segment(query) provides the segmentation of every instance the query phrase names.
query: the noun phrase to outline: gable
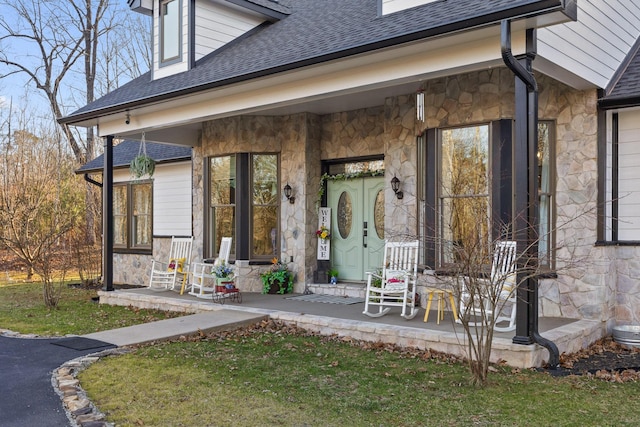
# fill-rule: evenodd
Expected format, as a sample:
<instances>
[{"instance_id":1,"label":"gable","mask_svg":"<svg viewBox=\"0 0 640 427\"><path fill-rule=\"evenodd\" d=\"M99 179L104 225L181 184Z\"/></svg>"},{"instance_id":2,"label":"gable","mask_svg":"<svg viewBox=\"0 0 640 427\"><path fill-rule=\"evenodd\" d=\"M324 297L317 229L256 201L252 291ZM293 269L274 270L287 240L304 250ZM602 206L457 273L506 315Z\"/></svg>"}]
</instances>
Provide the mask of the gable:
<instances>
[{"instance_id":1,"label":"gable","mask_svg":"<svg viewBox=\"0 0 640 427\"><path fill-rule=\"evenodd\" d=\"M538 70L574 87L581 89L592 87L606 88L617 70L632 49L636 40L640 35L640 3L626 0L607 1L597 0L581 0L576 3L578 20L544 28L538 30L538 56L533 66Z\"/></svg>"}]
</instances>

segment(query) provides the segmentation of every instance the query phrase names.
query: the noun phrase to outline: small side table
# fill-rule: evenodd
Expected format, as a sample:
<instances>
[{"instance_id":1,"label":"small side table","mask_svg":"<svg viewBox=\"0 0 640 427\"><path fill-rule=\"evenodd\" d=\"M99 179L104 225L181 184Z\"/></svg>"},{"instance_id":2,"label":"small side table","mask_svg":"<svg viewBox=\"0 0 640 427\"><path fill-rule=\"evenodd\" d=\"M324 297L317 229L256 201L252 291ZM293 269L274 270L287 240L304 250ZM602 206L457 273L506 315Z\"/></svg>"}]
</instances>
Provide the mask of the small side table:
<instances>
[{"instance_id":1,"label":"small side table","mask_svg":"<svg viewBox=\"0 0 640 427\"><path fill-rule=\"evenodd\" d=\"M447 294L449 298L451 309L455 320L457 321L458 319L457 313L452 291L432 288L427 288L428 298L427 306L425 312L423 322L427 322L433 298L435 293L437 296L437 324L444 319L444 311L446 303L445 294Z\"/></svg>"}]
</instances>

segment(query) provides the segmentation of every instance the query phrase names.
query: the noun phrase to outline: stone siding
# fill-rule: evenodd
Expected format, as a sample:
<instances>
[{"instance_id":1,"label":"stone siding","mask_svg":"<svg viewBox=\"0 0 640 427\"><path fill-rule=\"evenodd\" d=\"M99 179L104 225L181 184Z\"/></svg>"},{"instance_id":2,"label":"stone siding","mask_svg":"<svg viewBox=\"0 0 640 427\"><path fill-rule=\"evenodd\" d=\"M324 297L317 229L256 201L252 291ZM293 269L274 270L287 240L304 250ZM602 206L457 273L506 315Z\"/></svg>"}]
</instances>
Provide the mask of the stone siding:
<instances>
[{"instance_id":1,"label":"stone siding","mask_svg":"<svg viewBox=\"0 0 640 427\"><path fill-rule=\"evenodd\" d=\"M578 91L542 75L536 75L539 85L539 119L556 121L556 162L555 193L557 210L555 222L556 232L556 259L557 279L540 280L540 314L546 316L559 316L604 321L613 315L612 267L605 250L594 245L596 237L597 163L597 90ZM424 126L418 128L416 134L427 128L438 128L467 125L514 117L514 75L504 67L430 80L424 84L426 114ZM403 188L406 194L412 191L412 183L408 181Z\"/></svg>"},{"instance_id":2,"label":"stone siding","mask_svg":"<svg viewBox=\"0 0 640 427\"><path fill-rule=\"evenodd\" d=\"M280 204L281 256L296 274L295 292L303 292L306 283L312 283L317 264L316 259L317 194L322 160L353 158L384 154L387 184L393 175L400 178L404 199L398 200L388 184L385 195L385 233L387 237L417 237L417 165L416 136L428 128L440 128L484 123L514 117L514 75L503 67L429 80L423 83L426 108L425 123L418 123L415 118L414 93L390 98L378 107L319 116L305 113L285 116L241 116L203 122L201 144L193 153L193 174L194 256L202 257L204 236L204 164L206 157L242 152L280 152L281 184L290 183L296 200L292 205L283 196ZM596 246L597 146L597 94L595 90L575 90L543 75L536 75L540 86L539 118L556 122L556 161L555 194L557 210L555 214L557 278L540 280L540 313L545 316L559 316L604 321L612 319L639 321L636 278L640 269L635 262L639 251L629 248L612 249ZM261 291L259 273L269 267L238 262L238 286L244 291ZM134 266L123 261L120 269L125 270ZM618 277L621 284L617 290L615 283Z\"/></svg>"}]
</instances>

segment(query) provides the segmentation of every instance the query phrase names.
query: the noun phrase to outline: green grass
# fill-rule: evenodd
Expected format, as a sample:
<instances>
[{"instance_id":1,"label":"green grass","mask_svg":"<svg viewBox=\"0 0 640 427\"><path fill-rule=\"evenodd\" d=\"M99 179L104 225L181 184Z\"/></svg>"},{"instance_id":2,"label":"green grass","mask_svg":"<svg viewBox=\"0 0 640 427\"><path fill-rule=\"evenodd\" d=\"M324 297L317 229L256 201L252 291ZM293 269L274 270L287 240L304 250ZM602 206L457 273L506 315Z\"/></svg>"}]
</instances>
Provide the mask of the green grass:
<instances>
[{"instance_id":1,"label":"green grass","mask_svg":"<svg viewBox=\"0 0 640 427\"><path fill-rule=\"evenodd\" d=\"M62 294L58 308L51 310L46 308L43 300L41 283L26 283L0 286L0 329L6 329L25 334L35 334L45 336L63 336L69 334L75 334L79 335L179 316L183 314L151 310L146 310L134 308L103 305L92 301L97 294L96 290L79 289L64 285L61 290Z\"/></svg>"},{"instance_id":2,"label":"green grass","mask_svg":"<svg viewBox=\"0 0 640 427\"><path fill-rule=\"evenodd\" d=\"M429 358L427 353L416 351L390 351L389 347L370 345L356 345L336 339L283 331L271 327L183 342L167 343L141 348L128 355L103 359L80 374L81 384L109 420L120 426L384 426L512 426L548 425L569 426L608 426L637 425L640 407L638 383L610 383L586 377L557 378L530 370L516 371L501 366L491 375L489 386L483 389L470 387L468 370L463 363L445 359Z\"/></svg>"},{"instance_id":3,"label":"green grass","mask_svg":"<svg viewBox=\"0 0 640 427\"><path fill-rule=\"evenodd\" d=\"M490 375L490 384L484 389L472 387L466 365L452 359L429 357L428 353L410 349L401 352L388 346L358 343L308 334L274 322L265 322L262 326L196 339L139 347L131 354L103 358L81 373L79 378L90 399L118 426L528 426L636 426L640 412L639 385L633 382L615 383L584 377L555 378L538 372L498 367ZM43 305L40 284L0 286L0 327L23 333L57 336L68 334L80 334L175 316L155 311L98 305L91 301L95 291L64 287L60 309L49 311Z\"/></svg>"}]
</instances>

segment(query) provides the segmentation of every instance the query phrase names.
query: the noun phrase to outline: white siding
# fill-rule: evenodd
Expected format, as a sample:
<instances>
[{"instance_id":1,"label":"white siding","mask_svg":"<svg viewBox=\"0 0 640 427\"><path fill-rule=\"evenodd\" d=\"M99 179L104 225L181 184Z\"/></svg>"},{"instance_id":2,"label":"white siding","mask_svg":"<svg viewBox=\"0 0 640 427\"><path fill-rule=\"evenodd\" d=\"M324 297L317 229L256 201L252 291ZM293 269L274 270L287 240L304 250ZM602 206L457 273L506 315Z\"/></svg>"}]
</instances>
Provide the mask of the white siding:
<instances>
[{"instance_id":1,"label":"white siding","mask_svg":"<svg viewBox=\"0 0 640 427\"><path fill-rule=\"evenodd\" d=\"M436 1L437 0L379 0L382 1L382 6L381 10L383 15L389 14L413 7L414 7L429 3Z\"/></svg>"},{"instance_id":2,"label":"white siding","mask_svg":"<svg viewBox=\"0 0 640 427\"><path fill-rule=\"evenodd\" d=\"M238 37L255 27L261 24L264 20L239 10L230 8L215 2L209 1L200 1L196 3L196 22L195 59L197 60Z\"/></svg>"},{"instance_id":3,"label":"white siding","mask_svg":"<svg viewBox=\"0 0 640 427\"><path fill-rule=\"evenodd\" d=\"M157 165L154 175L153 192L153 232L154 236L170 236L174 235L187 236L192 235L192 193L191 162Z\"/></svg>"},{"instance_id":4,"label":"white siding","mask_svg":"<svg viewBox=\"0 0 640 427\"><path fill-rule=\"evenodd\" d=\"M619 240L640 240L640 110L634 111L623 111L619 113L619 140L618 144L619 156L619 198L618 202L619 208Z\"/></svg>"},{"instance_id":5,"label":"white siding","mask_svg":"<svg viewBox=\"0 0 640 427\"><path fill-rule=\"evenodd\" d=\"M605 88L615 72L640 34L640 3L636 0L578 0L578 21L556 25L538 30L538 52L539 56L564 69L569 70L579 77L598 87Z\"/></svg>"},{"instance_id":6,"label":"white siding","mask_svg":"<svg viewBox=\"0 0 640 427\"><path fill-rule=\"evenodd\" d=\"M189 44L188 33L188 20L189 0L181 0L182 12L182 44L181 49L182 59L180 62L166 66L160 67L159 61L160 55L159 31L160 27L159 22L158 9L154 10L153 15L153 78L157 79L182 72L188 70L188 48ZM153 4L157 7L158 3L157 2Z\"/></svg>"},{"instance_id":7,"label":"white siding","mask_svg":"<svg viewBox=\"0 0 640 427\"><path fill-rule=\"evenodd\" d=\"M192 236L192 195L191 162L185 162L179 163L161 164L157 165L153 177L153 236ZM119 169L114 171L114 182L126 182L134 180L127 169Z\"/></svg>"}]
</instances>

